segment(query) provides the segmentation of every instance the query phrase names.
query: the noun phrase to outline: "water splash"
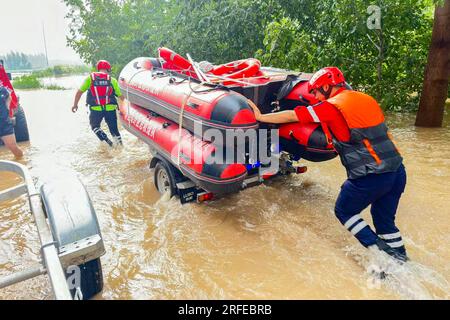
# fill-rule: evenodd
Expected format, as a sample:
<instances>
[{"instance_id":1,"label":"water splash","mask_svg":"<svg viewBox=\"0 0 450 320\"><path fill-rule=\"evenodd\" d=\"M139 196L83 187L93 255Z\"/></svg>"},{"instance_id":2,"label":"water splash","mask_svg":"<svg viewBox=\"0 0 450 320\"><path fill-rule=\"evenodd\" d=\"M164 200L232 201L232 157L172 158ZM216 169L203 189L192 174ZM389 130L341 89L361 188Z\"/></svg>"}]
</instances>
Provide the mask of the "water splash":
<instances>
[{"instance_id":1,"label":"water splash","mask_svg":"<svg viewBox=\"0 0 450 320\"><path fill-rule=\"evenodd\" d=\"M431 268L417 262L411 261L404 263L400 263L374 246L362 252L354 248L346 249L352 254L355 259L365 270L367 277L367 287L370 289L377 289L384 288L398 295L401 299L428 300L445 297L448 297L450 293L450 287L448 282L444 277ZM442 295L433 294L436 290L440 291Z\"/></svg>"}]
</instances>

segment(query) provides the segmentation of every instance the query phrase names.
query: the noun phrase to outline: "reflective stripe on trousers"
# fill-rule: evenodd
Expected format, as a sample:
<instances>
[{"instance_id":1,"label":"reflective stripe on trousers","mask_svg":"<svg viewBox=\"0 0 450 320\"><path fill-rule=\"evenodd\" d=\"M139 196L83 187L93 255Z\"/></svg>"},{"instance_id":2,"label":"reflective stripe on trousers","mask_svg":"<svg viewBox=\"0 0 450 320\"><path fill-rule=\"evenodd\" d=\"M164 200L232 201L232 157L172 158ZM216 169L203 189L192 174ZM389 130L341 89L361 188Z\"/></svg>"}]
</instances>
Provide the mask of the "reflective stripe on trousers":
<instances>
[{"instance_id":1,"label":"reflective stripe on trousers","mask_svg":"<svg viewBox=\"0 0 450 320\"><path fill-rule=\"evenodd\" d=\"M117 115L116 111L91 111L89 117L90 121L91 128L94 132L99 138L100 140L104 141L106 136L107 137L103 130L101 130L101 124L104 119L110 132L113 137L120 138L120 133L118 129L118 124Z\"/></svg>"},{"instance_id":2,"label":"reflective stripe on trousers","mask_svg":"<svg viewBox=\"0 0 450 320\"><path fill-rule=\"evenodd\" d=\"M340 221L358 240L363 246L367 247L376 243L378 236L386 242L390 247L397 248L403 246L403 241L399 230L395 224L395 218L398 205L401 196L404 191L406 183L406 174L403 164L396 172L376 175L372 174L362 178L351 180L347 180L343 185L339 196L336 203L335 212L337 217ZM360 214L360 213L371 204L371 213L374 225L376 229L376 233L369 227Z\"/></svg>"}]
</instances>

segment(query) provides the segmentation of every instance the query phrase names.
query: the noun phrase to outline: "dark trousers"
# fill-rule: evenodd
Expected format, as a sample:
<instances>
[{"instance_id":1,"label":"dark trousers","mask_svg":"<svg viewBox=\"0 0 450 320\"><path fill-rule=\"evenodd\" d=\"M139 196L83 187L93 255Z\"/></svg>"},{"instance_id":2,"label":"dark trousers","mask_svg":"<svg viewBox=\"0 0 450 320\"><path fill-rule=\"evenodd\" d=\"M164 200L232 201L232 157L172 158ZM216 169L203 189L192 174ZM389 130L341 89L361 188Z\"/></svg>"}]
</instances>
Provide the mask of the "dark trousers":
<instances>
[{"instance_id":1,"label":"dark trousers","mask_svg":"<svg viewBox=\"0 0 450 320\"><path fill-rule=\"evenodd\" d=\"M392 248L404 250L404 244L399 230L395 224L395 216L401 196L405 189L406 181L406 172L403 163L396 172L380 174L372 174L358 179L348 180L343 184L341 191L336 203L335 212L337 217L340 221L359 241L363 246L367 247L375 244L378 238L382 239ZM371 204L371 213L376 232L373 231L362 218L360 213Z\"/></svg>"},{"instance_id":2,"label":"dark trousers","mask_svg":"<svg viewBox=\"0 0 450 320\"><path fill-rule=\"evenodd\" d=\"M0 118L0 137L11 135L15 134L14 133L14 127L12 122L10 118L8 117L4 118Z\"/></svg>"},{"instance_id":3,"label":"dark trousers","mask_svg":"<svg viewBox=\"0 0 450 320\"><path fill-rule=\"evenodd\" d=\"M101 123L104 118L108 126L110 132L112 136L120 140L121 138L118 128L117 118L117 114L115 110L113 111L96 111L90 110L90 126L93 131L101 141L107 141L109 140L105 132L101 128Z\"/></svg>"}]
</instances>

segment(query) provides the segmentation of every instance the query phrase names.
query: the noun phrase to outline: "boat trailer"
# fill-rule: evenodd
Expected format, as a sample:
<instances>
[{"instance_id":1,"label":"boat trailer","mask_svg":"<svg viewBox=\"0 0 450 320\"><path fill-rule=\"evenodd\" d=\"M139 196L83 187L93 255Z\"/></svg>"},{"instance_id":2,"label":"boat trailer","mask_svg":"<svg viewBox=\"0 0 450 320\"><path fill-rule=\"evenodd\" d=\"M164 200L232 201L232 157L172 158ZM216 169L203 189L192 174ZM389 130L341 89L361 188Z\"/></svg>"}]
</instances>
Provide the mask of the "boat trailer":
<instances>
[{"instance_id":1,"label":"boat trailer","mask_svg":"<svg viewBox=\"0 0 450 320\"><path fill-rule=\"evenodd\" d=\"M14 199L26 195L28 199L31 212L39 234L41 260L39 264L26 270L22 271L0 278L0 289L46 274L49 278L55 300L88 300L103 289L103 277L101 267L100 258L105 252L104 245L95 211L85 187L75 176L65 176L64 180L51 182L43 184L38 193L28 170L25 166L14 162L0 161L0 172L12 172L22 177L22 183L18 185L0 192L0 202Z\"/></svg>"}]
</instances>

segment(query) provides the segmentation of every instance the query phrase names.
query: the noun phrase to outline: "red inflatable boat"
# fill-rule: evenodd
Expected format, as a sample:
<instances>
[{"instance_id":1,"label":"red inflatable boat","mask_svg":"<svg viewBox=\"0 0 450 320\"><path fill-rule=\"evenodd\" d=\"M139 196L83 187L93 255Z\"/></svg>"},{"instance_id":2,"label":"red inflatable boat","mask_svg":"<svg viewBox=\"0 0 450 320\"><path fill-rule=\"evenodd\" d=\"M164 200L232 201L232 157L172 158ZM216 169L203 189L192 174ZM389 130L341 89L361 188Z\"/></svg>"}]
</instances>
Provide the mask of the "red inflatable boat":
<instances>
[{"instance_id":1,"label":"red inflatable boat","mask_svg":"<svg viewBox=\"0 0 450 320\"><path fill-rule=\"evenodd\" d=\"M257 104L263 113L268 113L286 110L291 110L299 106L307 106L317 104L318 100L308 92L308 82L313 74L295 72L279 69L261 67L261 63L257 59L250 58L212 67L206 74L211 82L226 86L230 90L236 92ZM338 155L330 142L331 136L326 136L320 124L300 125L298 122L276 126L279 130L281 149L290 153L296 158L300 158L314 162L326 161L334 158ZM147 69L161 69L175 72L177 74L199 79L191 63L180 55L167 48L159 48L159 59L147 59Z\"/></svg>"},{"instance_id":2,"label":"red inflatable boat","mask_svg":"<svg viewBox=\"0 0 450 320\"><path fill-rule=\"evenodd\" d=\"M226 88L221 88L190 81L184 76L163 71L162 66L157 59L145 58L138 58L129 63L122 71L119 78L119 84L123 93L130 102L152 111L176 123L182 123L182 127L203 138L206 130L213 129L220 130L225 137L227 131L257 129L258 125L252 110L245 97Z\"/></svg>"},{"instance_id":3,"label":"red inflatable boat","mask_svg":"<svg viewBox=\"0 0 450 320\"><path fill-rule=\"evenodd\" d=\"M143 108L131 104L120 109L120 118L123 126L129 131L147 144L152 148L153 154L157 154L163 157L178 169L182 175L188 178L201 188L215 194L220 194L236 192L242 189L242 185L247 173L246 165L240 164L219 164L210 160L214 155L216 147L210 143L203 141L186 130L181 130L181 135L179 127L176 123Z\"/></svg>"},{"instance_id":4,"label":"red inflatable boat","mask_svg":"<svg viewBox=\"0 0 450 320\"><path fill-rule=\"evenodd\" d=\"M214 157L217 147L233 148L238 146L223 145L207 139L204 132L209 129L216 129L224 134L228 131L263 129L278 129L280 141L280 151L287 153L292 160L304 159L314 162L326 161L334 158L338 155L320 124L307 124L293 123L278 125L258 124L247 100L251 100L258 105L263 113L290 110L296 107L313 105L319 102L307 90L311 74L262 67L257 59L247 59L216 66L206 63L193 65L185 58L166 48L161 48L159 58L138 58L129 63L121 72L119 82L124 95L132 104L121 109L121 120L126 129L151 146L152 154L160 155L186 177L205 190L219 194L235 192L241 189L248 173L255 168L247 162L243 163L211 164L209 160ZM270 150L273 146L262 146ZM244 145L248 147L248 140Z\"/></svg>"}]
</instances>

